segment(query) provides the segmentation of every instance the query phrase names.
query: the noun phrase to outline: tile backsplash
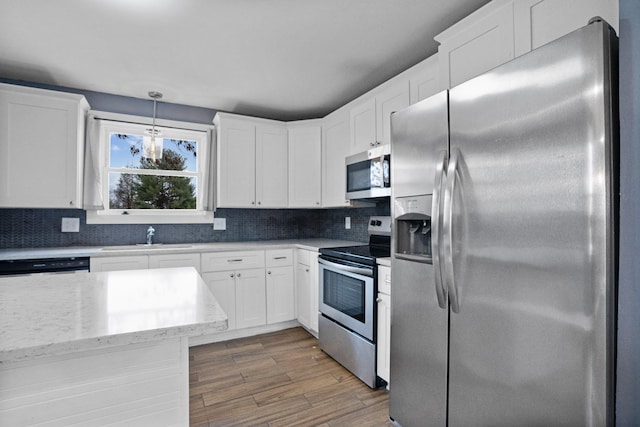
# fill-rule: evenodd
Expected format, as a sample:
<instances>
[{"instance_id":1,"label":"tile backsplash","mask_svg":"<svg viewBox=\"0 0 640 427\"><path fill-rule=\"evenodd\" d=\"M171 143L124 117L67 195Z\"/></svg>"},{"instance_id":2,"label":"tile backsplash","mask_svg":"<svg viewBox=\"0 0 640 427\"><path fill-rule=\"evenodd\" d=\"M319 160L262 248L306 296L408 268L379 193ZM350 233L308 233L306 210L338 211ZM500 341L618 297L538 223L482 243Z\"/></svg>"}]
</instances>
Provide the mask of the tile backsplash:
<instances>
[{"instance_id":1,"label":"tile backsplash","mask_svg":"<svg viewBox=\"0 0 640 427\"><path fill-rule=\"evenodd\" d=\"M148 226L153 225L156 231L153 241L159 243L197 243L317 238L339 239L363 242L368 241L367 228L368 218L372 215L390 215L389 203L379 202L377 206L368 208L303 210L298 209L218 209L215 213L216 218L226 218L226 231L213 230L212 224L173 224L87 225L85 211L73 209L0 209L0 249L81 246L105 246L144 243ZM80 218L80 231L76 233L61 233L61 221L62 217ZM346 230L344 226L346 216L351 218L351 229Z\"/></svg>"}]
</instances>

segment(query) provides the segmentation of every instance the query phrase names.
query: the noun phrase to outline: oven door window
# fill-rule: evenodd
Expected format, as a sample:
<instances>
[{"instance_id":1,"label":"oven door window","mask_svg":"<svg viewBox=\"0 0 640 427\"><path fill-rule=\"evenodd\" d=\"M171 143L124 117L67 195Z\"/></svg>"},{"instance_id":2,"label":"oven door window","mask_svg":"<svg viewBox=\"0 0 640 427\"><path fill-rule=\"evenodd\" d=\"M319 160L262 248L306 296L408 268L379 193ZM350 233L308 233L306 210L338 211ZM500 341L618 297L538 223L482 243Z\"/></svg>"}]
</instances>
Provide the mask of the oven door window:
<instances>
[{"instance_id":1,"label":"oven door window","mask_svg":"<svg viewBox=\"0 0 640 427\"><path fill-rule=\"evenodd\" d=\"M333 308L362 323L365 322L366 309L365 298L366 291L364 281L353 277L343 275L333 271L325 271L323 295L324 303Z\"/></svg>"},{"instance_id":2,"label":"oven door window","mask_svg":"<svg viewBox=\"0 0 640 427\"><path fill-rule=\"evenodd\" d=\"M320 312L325 316L369 340L374 341L374 286L374 278L356 273L343 271L337 268L327 266L320 263L320 292L319 304Z\"/></svg>"}]
</instances>

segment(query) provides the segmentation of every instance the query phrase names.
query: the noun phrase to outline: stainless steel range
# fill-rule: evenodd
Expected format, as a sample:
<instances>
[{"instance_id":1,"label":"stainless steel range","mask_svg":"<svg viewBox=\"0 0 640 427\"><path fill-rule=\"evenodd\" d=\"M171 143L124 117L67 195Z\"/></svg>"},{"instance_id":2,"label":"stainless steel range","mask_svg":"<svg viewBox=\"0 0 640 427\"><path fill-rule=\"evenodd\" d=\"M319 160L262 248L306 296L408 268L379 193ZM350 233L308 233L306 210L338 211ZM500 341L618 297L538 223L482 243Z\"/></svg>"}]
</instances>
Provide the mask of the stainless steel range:
<instances>
[{"instance_id":1,"label":"stainless steel range","mask_svg":"<svg viewBox=\"0 0 640 427\"><path fill-rule=\"evenodd\" d=\"M364 245L321 249L319 259L319 338L320 348L353 373L373 389L385 383L376 375L376 329L377 315L376 311L377 279L376 258L390 256L391 219L387 216L375 216L370 218L368 229L369 233L369 245Z\"/></svg>"}]
</instances>

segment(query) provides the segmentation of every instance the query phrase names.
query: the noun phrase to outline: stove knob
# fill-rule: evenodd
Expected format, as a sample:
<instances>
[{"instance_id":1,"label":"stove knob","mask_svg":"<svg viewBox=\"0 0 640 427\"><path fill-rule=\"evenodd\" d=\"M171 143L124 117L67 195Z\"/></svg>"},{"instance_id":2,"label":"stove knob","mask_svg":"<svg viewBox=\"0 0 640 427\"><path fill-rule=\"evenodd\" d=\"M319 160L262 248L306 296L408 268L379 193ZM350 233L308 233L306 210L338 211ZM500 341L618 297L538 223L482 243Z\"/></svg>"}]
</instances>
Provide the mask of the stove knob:
<instances>
[{"instance_id":1,"label":"stove knob","mask_svg":"<svg viewBox=\"0 0 640 427\"><path fill-rule=\"evenodd\" d=\"M381 226L382 222L380 220L376 220L375 223L376 226Z\"/></svg>"},{"instance_id":2,"label":"stove knob","mask_svg":"<svg viewBox=\"0 0 640 427\"><path fill-rule=\"evenodd\" d=\"M371 226L374 226L376 221L375 220L371 220L370 223Z\"/></svg>"}]
</instances>

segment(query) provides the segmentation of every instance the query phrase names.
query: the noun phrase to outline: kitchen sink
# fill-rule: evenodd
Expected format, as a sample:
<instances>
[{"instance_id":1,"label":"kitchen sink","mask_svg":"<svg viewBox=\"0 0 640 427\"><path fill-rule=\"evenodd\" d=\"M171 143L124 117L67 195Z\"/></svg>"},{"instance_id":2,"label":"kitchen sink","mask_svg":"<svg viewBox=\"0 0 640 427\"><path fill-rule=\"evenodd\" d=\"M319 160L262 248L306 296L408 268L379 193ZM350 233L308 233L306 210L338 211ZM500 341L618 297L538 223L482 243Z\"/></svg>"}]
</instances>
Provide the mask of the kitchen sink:
<instances>
[{"instance_id":1,"label":"kitchen sink","mask_svg":"<svg viewBox=\"0 0 640 427\"><path fill-rule=\"evenodd\" d=\"M161 243L149 244L144 244L139 244L131 245L111 246L101 248L104 251L121 251L136 250L159 249L185 249L190 248L194 245L188 244L165 244Z\"/></svg>"}]
</instances>

